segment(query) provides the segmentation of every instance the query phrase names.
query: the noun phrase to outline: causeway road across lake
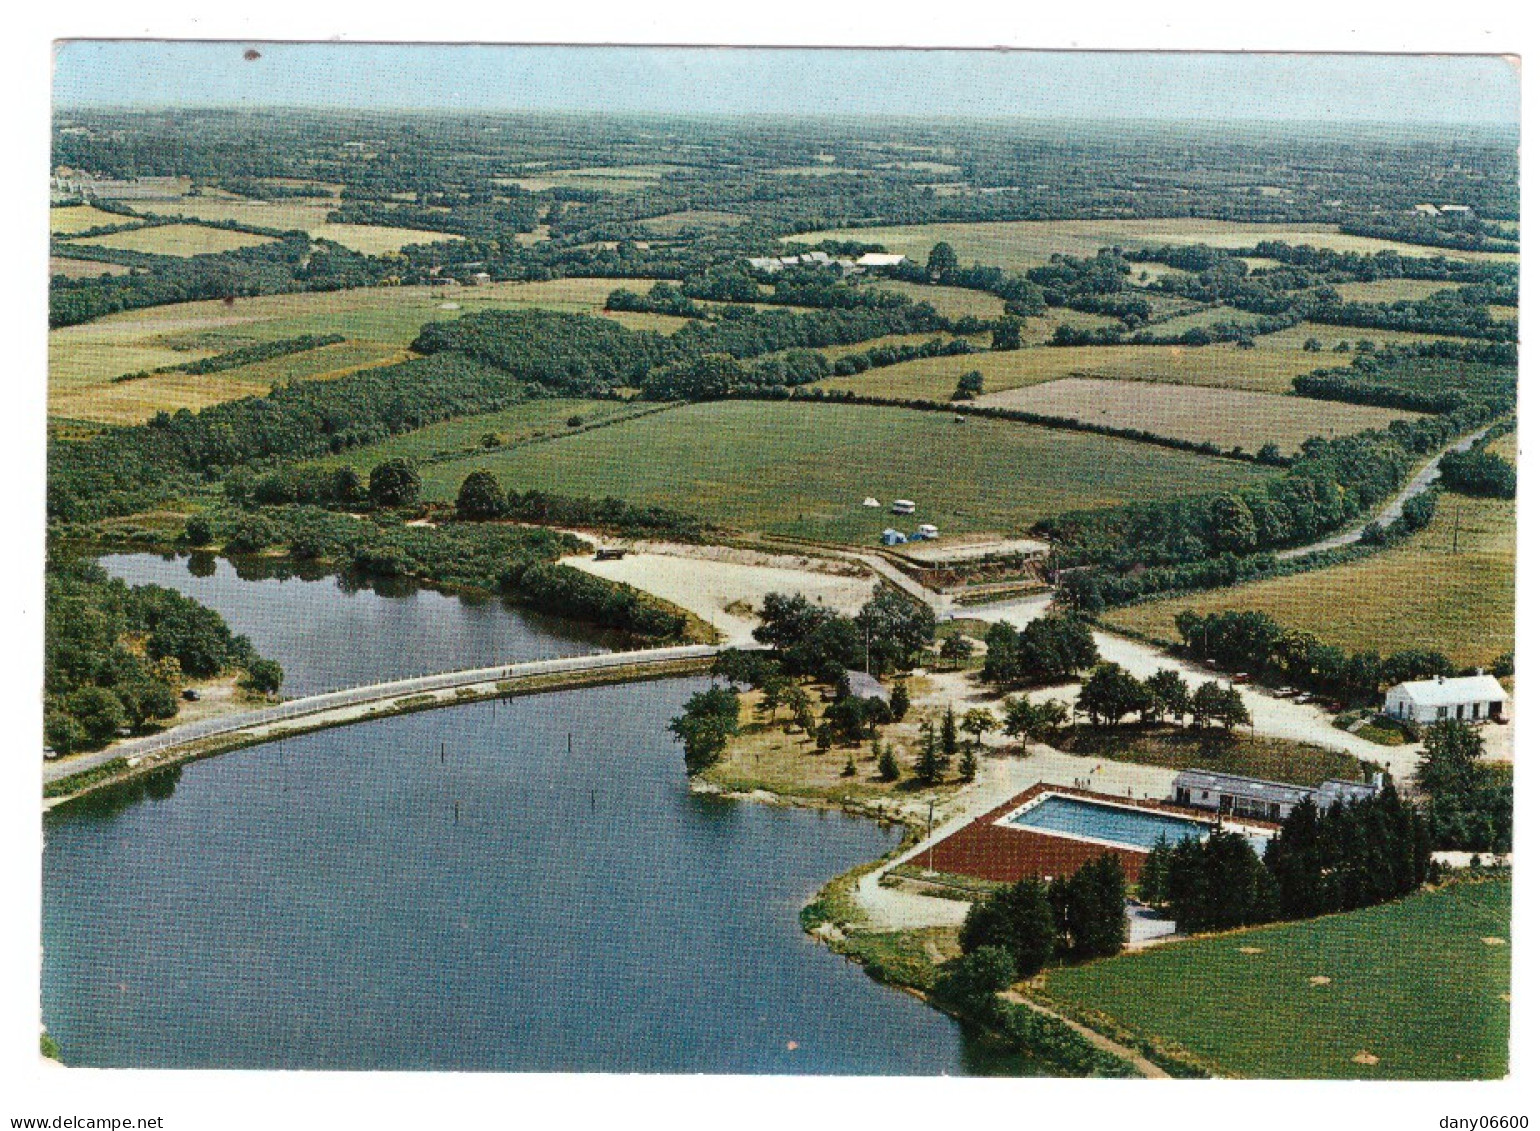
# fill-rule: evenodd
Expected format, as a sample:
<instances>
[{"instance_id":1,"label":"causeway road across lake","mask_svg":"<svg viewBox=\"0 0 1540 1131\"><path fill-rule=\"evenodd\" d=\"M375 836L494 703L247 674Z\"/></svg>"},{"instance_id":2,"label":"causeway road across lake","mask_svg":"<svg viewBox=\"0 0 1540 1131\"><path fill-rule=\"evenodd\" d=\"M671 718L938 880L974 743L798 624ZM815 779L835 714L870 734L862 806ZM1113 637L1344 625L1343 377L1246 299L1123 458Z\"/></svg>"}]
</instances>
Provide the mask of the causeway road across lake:
<instances>
[{"instance_id":1,"label":"causeway road across lake","mask_svg":"<svg viewBox=\"0 0 1540 1131\"><path fill-rule=\"evenodd\" d=\"M102 750L46 762L43 771L45 784L99 767L118 759L143 757L212 737L347 708L387 702L405 697L530 677L585 673L623 667L649 667L712 657L722 649L720 645L685 645L620 652L611 652L516 663L440 673L356 687L300 698L248 711L217 716L177 726L152 735L122 741Z\"/></svg>"}]
</instances>

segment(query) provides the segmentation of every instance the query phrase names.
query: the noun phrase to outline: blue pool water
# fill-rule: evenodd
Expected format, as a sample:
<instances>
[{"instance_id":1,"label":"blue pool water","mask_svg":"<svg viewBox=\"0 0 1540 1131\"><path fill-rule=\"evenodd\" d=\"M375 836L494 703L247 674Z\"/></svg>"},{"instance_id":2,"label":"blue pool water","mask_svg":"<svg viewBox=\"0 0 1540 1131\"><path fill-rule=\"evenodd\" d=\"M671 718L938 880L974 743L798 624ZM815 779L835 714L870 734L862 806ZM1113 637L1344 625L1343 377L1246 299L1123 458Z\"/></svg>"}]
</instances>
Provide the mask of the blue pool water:
<instances>
[{"instance_id":1,"label":"blue pool water","mask_svg":"<svg viewBox=\"0 0 1540 1131\"><path fill-rule=\"evenodd\" d=\"M1115 806L1059 795L1051 795L1009 820L1011 824L1042 831L1092 839L1146 850L1153 847L1162 836L1171 844L1188 837L1203 838L1212 827L1204 822L1155 812Z\"/></svg>"}]
</instances>

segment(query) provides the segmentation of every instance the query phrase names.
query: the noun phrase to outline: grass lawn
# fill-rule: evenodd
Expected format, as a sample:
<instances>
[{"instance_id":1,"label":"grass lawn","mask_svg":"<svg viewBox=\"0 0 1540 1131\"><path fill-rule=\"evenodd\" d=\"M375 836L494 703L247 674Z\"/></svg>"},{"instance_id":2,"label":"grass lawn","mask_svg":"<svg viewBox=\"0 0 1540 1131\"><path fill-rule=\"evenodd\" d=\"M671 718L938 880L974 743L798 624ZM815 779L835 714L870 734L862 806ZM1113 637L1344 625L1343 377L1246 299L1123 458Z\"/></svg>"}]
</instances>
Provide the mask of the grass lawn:
<instances>
[{"instance_id":1,"label":"grass lawn","mask_svg":"<svg viewBox=\"0 0 1540 1131\"><path fill-rule=\"evenodd\" d=\"M229 306L219 301L184 303L128 312L49 332L49 414L114 423L139 423L161 409L196 408L252 393L263 379L255 367L194 379L173 375L113 385L115 376L192 361L251 343L316 334L343 334L349 345L381 358L404 350L428 321L456 318L470 310L536 307L600 315L606 296L624 280L582 278L533 283L507 283L476 287L384 287L244 298ZM649 314L607 315L631 328L670 331L684 320Z\"/></svg>"},{"instance_id":2,"label":"grass lawn","mask_svg":"<svg viewBox=\"0 0 1540 1131\"><path fill-rule=\"evenodd\" d=\"M1182 726L1127 724L1122 726L1102 728L1083 725L1064 730L1049 742L1053 748L1069 754L1182 769L1200 769L1313 786L1328 778L1361 780L1359 760L1347 754L1285 739L1251 735L1244 727L1226 736L1219 728L1197 731Z\"/></svg>"},{"instance_id":3,"label":"grass lawn","mask_svg":"<svg viewBox=\"0 0 1540 1131\"><path fill-rule=\"evenodd\" d=\"M1304 440L1315 436L1334 437L1387 426L1391 421L1416 415L1408 412L1236 390L1071 377L983 396L977 403L1064 417L1121 428L1137 428L1168 437L1200 443L1208 440L1226 451L1235 446L1252 453L1271 441L1286 454L1293 454Z\"/></svg>"},{"instance_id":4,"label":"grass lawn","mask_svg":"<svg viewBox=\"0 0 1540 1131\"><path fill-rule=\"evenodd\" d=\"M1506 878L1454 883L1364 911L1169 944L1083 966L1051 970L1046 977L1046 995L1077 1009L1104 1014L1146 1037L1177 1044L1231 1074L1256 1078L1491 1079L1507 1073L1510 975L1511 884Z\"/></svg>"},{"instance_id":5,"label":"grass lawn","mask_svg":"<svg viewBox=\"0 0 1540 1131\"><path fill-rule=\"evenodd\" d=\"M1433 648L1445 652L1457 666L1490 665L1493 658L1513 647L1515 587L1515 502L1508 500L1473 499L1447 492L1440 498L1434 523L1398 546L1358 561L1295 575L1111 610L1104 620L1161 639L1176 640L1173 617L1185 607L1203 613L1231 610L1263 610L1285 626L1315 632L1324 642L1352 650L1377 650L1382 656L1407 648ZM1459 529L1459 553L1453 551L1456 523Z\"/></svg>"},{"instance_id":6,"label":"grass lawn","mask_svg":"<svg viewBox=\"0 0 1540 1131\"><path fill-rule=\"evenodd\" d=\"M1046 263L1054 252L1090 257L1102 248L1194 244L1243 249L1264 241L1278 240L1330 250L1372 253L1388 249L1410 257L1442 255L1457 259L1517 260L1512 253L1458 252L1343 234L1326 224L1256 224L1205 219L1179 218L1171 219L1028 221L932 224L850 228L798 234L784 239L813 246L824 240L854 240L881 245L923 263L936 242L950 242L965 266L977 262L1010 270L1022 270Z\"/></svg>"},{"instance_id":7,"label":"grass lawn","mask_svg":"<svg viewBox=\"0 0 1540 1131\"><path fill-rule=\"evenodd\" d=\"M145 227L79 240L80 245L101 247L182 258L230 251L274 242L271 237L192 224L172 224L153 227Z\"/></svg>"},{"instance_id":8,"label":"grass lawn","mask_svg":"<svg viewBox=\"0 0 1540 1131\"><path fill-rule=\"evenodd\" d=\"M69 235L96 228L136 223L136 218L102 210L90 204L81 204L49 208L50 232L56 235Z\"/></svg>"},{"instance_id":9,"label":"grass lawn","mask_svg":"<svg viewBox=\"0 0 1540 1131\"><path fill-rule=\"evenodd\" d=\"M508 486L621 498L687 510L724 526L832 542L870 544L893 519L886 511L861 507L864 497L915 499L920 510L902 523L935 522L946 533L1024 531L1039 518L1073 508L1109 505L1256 482L1270 473L1257 467L1096 436L979 419L956 425L948 415L884 407L733 401L697 404L563 440L431 467L424 472L425 492L436 498L452 498L468 471L485 465Z\"/></svg>"}]
</instances>

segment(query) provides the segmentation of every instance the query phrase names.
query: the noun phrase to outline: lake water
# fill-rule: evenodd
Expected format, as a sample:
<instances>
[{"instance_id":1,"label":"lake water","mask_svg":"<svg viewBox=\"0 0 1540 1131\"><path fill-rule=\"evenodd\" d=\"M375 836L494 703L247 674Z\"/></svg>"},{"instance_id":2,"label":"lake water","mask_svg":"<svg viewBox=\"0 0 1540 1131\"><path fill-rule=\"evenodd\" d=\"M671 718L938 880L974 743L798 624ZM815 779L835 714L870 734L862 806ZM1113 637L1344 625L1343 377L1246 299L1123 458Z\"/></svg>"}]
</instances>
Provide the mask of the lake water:
<instances>
[{"instance_id":1,"label":"lake water","mask_svg":"<svg viewBox=\"0 0 1540 1131\"><path fill-rule=\"evenodd\" d=\"M172 556L139 553L106 555L97 560L108 573L131 584L153 583L174 589L219 612L235 632L247 635L259 653L280 663L285 671L283 694L292 698L363 684L435 672L609 650L615 638L575 622L531 613L494 598L471 598L398 583L391 587L360 588L335 575L297 572L292 565L259 560L235 562L210 555Z\"/></svg>"},{"instance_id":2,"label":"lake water","mask_svg":"<svg viewBox=\"0 0 1540 1131\"><path fill-rule=\"evenodd\" d=\"M829 878L896 845L898 832L843 815L692 796L666 725L701 678L595 688L438 710L314 733L190 764L144 789L55 811L45 820L43 1016L67 1063L96 1066L904 1074L1030 1072L1033 1066L966 1035L951 1019L867 976L799 931L797 909Z\"/></svg>"}]
</instances>

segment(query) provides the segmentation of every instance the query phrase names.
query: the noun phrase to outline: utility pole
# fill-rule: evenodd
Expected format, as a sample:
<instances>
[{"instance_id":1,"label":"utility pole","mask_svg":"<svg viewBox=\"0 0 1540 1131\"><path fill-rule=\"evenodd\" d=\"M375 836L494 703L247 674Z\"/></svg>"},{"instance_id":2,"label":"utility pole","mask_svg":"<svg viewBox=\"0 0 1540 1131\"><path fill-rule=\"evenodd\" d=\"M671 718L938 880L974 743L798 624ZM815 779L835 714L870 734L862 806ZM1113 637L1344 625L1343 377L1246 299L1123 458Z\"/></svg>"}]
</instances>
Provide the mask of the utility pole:
<instances>
[{"instance_id":1,"label":"utility pole","mask_svg":"<svg viewBox=\"0 0 1540 1131\"><path fill-rule=\"evenodd\" d=\"M931 841L933 833L934 803L934 799L929 803L927 823L927 842ZM927 872L934 873L933 859L934 847L934 843L929 843L927 853Z\"/></svg>"}]
</instances>

